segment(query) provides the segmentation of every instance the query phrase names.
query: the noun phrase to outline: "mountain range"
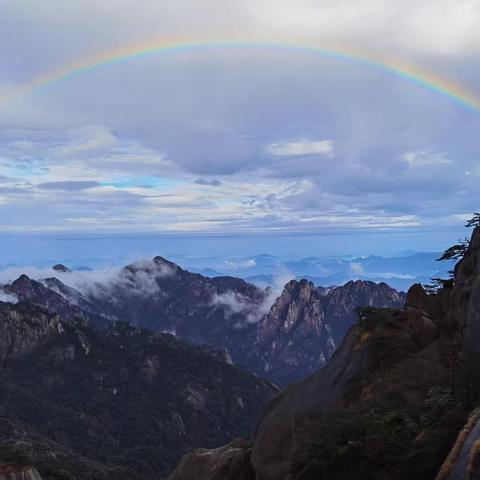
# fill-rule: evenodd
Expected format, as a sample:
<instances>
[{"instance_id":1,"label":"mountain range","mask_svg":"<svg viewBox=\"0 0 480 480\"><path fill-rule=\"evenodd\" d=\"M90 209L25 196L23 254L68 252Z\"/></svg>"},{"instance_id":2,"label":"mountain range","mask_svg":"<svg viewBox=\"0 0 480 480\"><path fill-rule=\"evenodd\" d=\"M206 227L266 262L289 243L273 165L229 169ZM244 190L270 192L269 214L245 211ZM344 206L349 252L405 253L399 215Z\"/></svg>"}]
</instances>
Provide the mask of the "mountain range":
<instances>
[{"instance_id":1,"label":"mountain range","mask_svg":"<svg viewBox=\"0 0 480 480\"><path fill-rule=\"evenodd\" d=\"M308 279L316 285L328 286L333 285L341 285L351 280L362 280L387 283L394 288L401 290L406 290L415 283L429 283L431 278L444 276L454 265L450 262L436 262L442 253L436 252L406 252L401 255L389 257L373 255L367 256L312 256L304 258L290 258L266 254L247 257L228 257L224 258L210 257L206 258L178 257L172 257L190 270L207 276L232 275L239 277L263 287L277 285L286 279Z\"/></svg>"},{"instance_id":2,"label":"mountain range","mask_svg":"<svg viewBox=\"0 0 480 480\"><path fill-rule=\"evenodd\" d=\"M386 283L398 290L406 290L415 283L430 283L431 277L444 277L453 267L453 262L436 262L442 252L424 252L406 251L395 256L381 256L377 255L363 256L318 256L298 257L266 254L246 256L216 255L218 256L168 255L169 259L188 271L212 278L224 276L241 278L264 288L268 286L275 288L281 287L289 280L294 279L299 280L308 279L318 286L342 285L351 280L361 280ZM129 263L124 257L103 259L85 258L83 266L78 259L63 262L76 273L90 273L92 277L106 270L117 269ZM51 267L56 261L42 260L24 266L11 264L0 264L0 279L14 278L21 273L26 273L37 278L49 276L51 272Z\"/></svg>"},{"instance_id":3,"label":"mountain range","mask_svg":"<svg viewBox=\"0 0 480 480\"><path fill-rule=\"evenodd\" d=\"M141 261L128 265L107 280L83 285L77 288L67 285L71 272L67 267L56 265L52 273L57 275L36 281L24 275L2 287L4 294L44 307L68 320L81 316L97 327L102 327L113 321L121 320L157 332L166 332L197 345L209 345L218 349L226 349L236 364L249 369L279 385L286 385L307 376L326 363L348 329L356 320L355 308L364 306L401 307L406 297L383 283L377 284L366 281L349 282L343 286L326 288L317 287L310 281L290 281L279 295L270 288L264 289L234 277L207 277L184 270L177 265L161 257L156 257L150 261Z\"/></svg>"}]
</instances>

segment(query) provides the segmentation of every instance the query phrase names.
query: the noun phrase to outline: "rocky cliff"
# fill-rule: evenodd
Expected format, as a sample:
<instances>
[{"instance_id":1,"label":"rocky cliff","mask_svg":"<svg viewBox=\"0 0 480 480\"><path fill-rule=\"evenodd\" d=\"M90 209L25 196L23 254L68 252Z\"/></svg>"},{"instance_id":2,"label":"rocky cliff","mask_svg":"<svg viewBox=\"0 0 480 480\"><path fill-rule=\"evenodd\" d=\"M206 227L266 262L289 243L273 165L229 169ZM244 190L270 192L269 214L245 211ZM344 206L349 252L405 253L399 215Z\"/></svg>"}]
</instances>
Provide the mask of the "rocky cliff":
<instances>
[{"instance_id":1,"label":"rocky cliff","mask_svg":"<svg viewBox=\"0 0 480 480\"><path fill-rule=\"evenodd\" d=\"M263 317L256 328L253 352L258 352L258 357L254 365L257 372L266 376L280 385L285 385L306 377L325 365L342 340L348 330L357 320L356 307L372 306L379 307L403 307L406 295L391 288L387 285L364 281L349 282L343 286L325 289L315 287L313 283L305 280L299 282L292 280L286 286L281 296L276 299L268 314Z\"/></svg>"}]
</instances>

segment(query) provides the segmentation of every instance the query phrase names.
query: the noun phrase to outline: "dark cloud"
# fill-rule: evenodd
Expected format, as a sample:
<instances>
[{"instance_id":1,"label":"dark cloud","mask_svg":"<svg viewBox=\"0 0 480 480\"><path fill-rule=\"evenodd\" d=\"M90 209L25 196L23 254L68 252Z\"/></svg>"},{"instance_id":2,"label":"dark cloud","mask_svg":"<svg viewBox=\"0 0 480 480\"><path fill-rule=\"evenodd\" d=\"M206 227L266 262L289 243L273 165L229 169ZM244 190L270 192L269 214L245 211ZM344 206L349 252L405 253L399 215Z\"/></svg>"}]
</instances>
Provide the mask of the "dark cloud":
<instances>
[{"instance_id":1,"label":"dark cloud","mask_svg":"<svg viewBox=\"0 0 480 480\"><path fill-rule=\"evenodd\" d=\"M217 179L211 179L197 178L199 179L195 180L195 184L209 186L220 186L222 183Z\"/></svg>"},{"instance_id":2,"label":"dark cloud","mask_svg":"<svg viewBox=\"0 0 480 480\"><path fill-rule=\"evenodd\" d=\"M85 190L93 188L100 186L99 182L93 181L51 181L53 182L48 182L37 184L36 187L41 189L50 190L55 190L76 191Z\"/></svg>"}]
</instances>

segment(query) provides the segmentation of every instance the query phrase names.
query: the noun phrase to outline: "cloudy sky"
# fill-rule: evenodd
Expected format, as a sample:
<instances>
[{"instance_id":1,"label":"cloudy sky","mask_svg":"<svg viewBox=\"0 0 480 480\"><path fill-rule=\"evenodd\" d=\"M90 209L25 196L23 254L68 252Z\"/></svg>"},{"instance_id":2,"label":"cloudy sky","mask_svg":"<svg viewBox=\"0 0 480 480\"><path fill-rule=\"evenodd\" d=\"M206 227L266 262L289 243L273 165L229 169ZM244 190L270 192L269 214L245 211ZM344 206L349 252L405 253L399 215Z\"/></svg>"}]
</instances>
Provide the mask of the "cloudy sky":
<instances>
[{"instance_id":1,"label":"cloudy sky","mask_svg":"<svg viewBox=\"0 0 480 480\"><path fill-rule=\"evenodd\" d=\"M0 0L0 228L2 232L126 232L265 234L377 231L425 232L459 228L478 204L480 173L480 113L449 97L372 64L279 45L313 46L354 51L366 58L410 66L480 97L480 0L281 0L41 0ZM103 56L105 52L128 50L137 44L159 44L163 42L196 44L213 43L217 46L150 55L88 69L43 86L27 87L50 73Z\"/></svg>"}]
</instances>

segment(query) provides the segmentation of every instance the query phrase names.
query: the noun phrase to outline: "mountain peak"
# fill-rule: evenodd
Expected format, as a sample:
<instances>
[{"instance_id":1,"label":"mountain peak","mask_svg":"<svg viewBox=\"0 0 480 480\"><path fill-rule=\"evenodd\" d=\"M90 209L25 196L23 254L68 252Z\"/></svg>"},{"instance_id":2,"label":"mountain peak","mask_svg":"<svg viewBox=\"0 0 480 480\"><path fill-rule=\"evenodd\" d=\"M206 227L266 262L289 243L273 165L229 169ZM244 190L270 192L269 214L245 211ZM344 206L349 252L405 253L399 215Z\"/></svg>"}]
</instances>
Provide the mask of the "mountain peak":
<instances>
[{"instance_id":1,"label":"mountain peak","mask_svg":"<svg viewBox=\"0 0 480 480\"><path fill-rule=\"evenodd\" d=\"M52 269L55 271L65 273L70 273L72 270L65 266L66 265L61 264L57 264L52 267Z\"/></svg>"},{"instance_id":2,"label":"mountain peak","mask_svg":"<svg viewBox=\"0 0 480 480\"><path fill-rule=\"evenodd\" d=\"M161 256L156 256L153 258L153 262L158 266L167 266L176 270L181 268L176 264L168 260Z\"/></svg>"},{"instance_id":3,"label":"mountain peak","mask_svg":"<svg viewBox=\"0 0 480 480\"><path fill-rule=\"evenodd\" d=\"M301 279L300 281L293 279L288 282L285 286L283 290L282 295L300 295L304 298L309 298L316 289L314 283L309 280L305 279Z\"/></svg>"},{"instance_id":4,"label":"mountain peak","mask_svg":"<svg viewBox=\"0 0 480 480\"><path fill-rule=\"evenodd\" d=\"M21 274L17 279L12 282L10 286L6 286L8 290L18 295L26 295L33 290L37 290L45 287L25 274Z\"/></svg>"},{"instance_id":5,"label":"mountain peak","mask_svg":"<svg viewBox=\"0 0 480 480\"><path fill-rule=\"evenodd\" d=\"M123 270L128 271L134 274L138 272L146 272L154 276L161 276L159 277L167 276L183 271L178 265L160 256L156 256L151 260L140 260L130 264L126 266Z\"/></svg>"},{"instance_id":6,"label":"mountain peak","mask_svg":"<svg viewBox=\"0 0 480 480\"><path fill-rule=\"evenodd\" d=\"M85 312L78 307L74 302L69 300L60 292L63 286L65 291L72 290L64 285L57 278L54 282L50 282L50 286L54 285L55 290L46 286L41 282L32 279L23 273L14 281L9 285L4 285L3 290L8 294L14 294L20 301L29 302L35 305L43 306L51 312L59 314L63 319L68 320L83 317Z\"/></svg>"},{"instance_id":7,"label":"mountain peak","mask_svg":"<svg viewBox=\"0 0 480 480\"><path fill-rule=\"evenodd\" d=\"M33 282L33 280L25 274L21 274L12 284L24 284Z\"/></svg>"}]
</instances>

